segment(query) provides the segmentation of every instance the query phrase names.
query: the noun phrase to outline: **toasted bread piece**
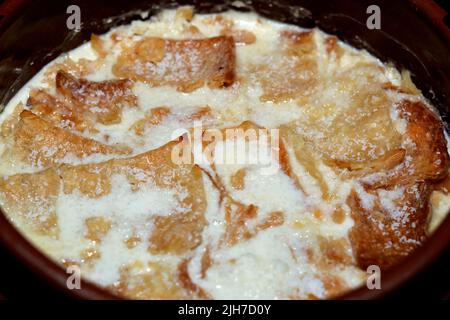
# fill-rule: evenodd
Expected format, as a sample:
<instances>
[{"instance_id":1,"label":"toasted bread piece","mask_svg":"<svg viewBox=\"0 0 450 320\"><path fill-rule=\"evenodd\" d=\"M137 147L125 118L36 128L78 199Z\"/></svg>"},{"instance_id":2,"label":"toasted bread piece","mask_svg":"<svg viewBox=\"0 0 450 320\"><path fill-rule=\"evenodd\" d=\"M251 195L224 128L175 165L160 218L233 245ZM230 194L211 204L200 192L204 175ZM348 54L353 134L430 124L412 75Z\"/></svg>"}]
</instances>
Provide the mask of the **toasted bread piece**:
<instances>
[{"instance_id":1,"label":"toasted bread piece","mask_svg":"<svg viewBox=\"0 0 450 320\"><path fill-rule=\"evenodd\" d=\"M259 99L264 102L270 101L276 103L282 102L308 95L310 90L313 89L317 82L317 62L314 56L316 49L313 37L313 32L283 32L281 36L280 50L262 60L261 63L249 66L249 73L252 74L250 81L254 80L262 86L263 93Z\"/></svg>"},{"instance_id":2,"label":"toasted bread piece","mask_svg":"<svg viewBox=\"0 0 450 320\"><path fill-rule=\"evenodd\" d=\"M171 112L170 108L166 107L155 107L146 112L144 118L138 120L132 125L131 130L132 128L137 136L143 136L145 132L146 127L158 125L168 116Z\"/></svg>"},{"instance_id":3,"label":"toasted bread piece","mask_svg":"<svg viewBox=\"0 0 450 320\"><path fill-rule=\"evenodd\" d=\"M91 34L91 38L90 41L91 47L96 53L100 58L104 58L107 56L108 52L108 48L106 48L104 41L101 37L95 34Z\"/></svg>"},{"instance_id":4,"label":"toasted bread piece","mask_svg":"<svg viewBox=\"0 0 450 320\"><path fill-rule=\"evenodd\" d=\"M112 124L121 122L121 111L123 106L136 106L137 100L131 89L133 83L129 80L110 80L99 82L94 82L83 79L78 79L70 74L63 71L58 71L56 75L56 88L58 92L74 105L83 111L87 111L94 115L98 122L105 124Z\"/></svg>"},{"instance_id":5,"label":"toasted bread piece","mask_svg":"<svg viewBox=\"0 0 450 320\"><path fill-rule=\"evenodd\" d=\"M183 287L178 280L178 270L170 265L159 262L150 262L147 264L137 261L126 266L121 269L119 282L108 288L117 295L127 298L136 299L140 300L145 299L161 300L168 299L188 299L193 297Z\"/></svg>"},{"instance_id":6,"label":"toasted bread piece","mask_svg":"<svg viewBox=\"0 0 450 320\"><path fill-rule=\"evenodd\" d=\"M104 61L101 59L92 60L84 58L77 59L76 61L71 58L67 56L57 63L51 64L45 72L43 81L53 88L55 82L55 78L57 73L61 71L68 73L76 77L84 78L92 74L104 64Z\"/></svg>"},{"instance_id":7,"label":"toasted bread piece","mask_svg":"<svg viewBox=\"0 0 450 320\"><path fill-rule=\"evenodd\" d=\"M309 263L315 266L316 272L316 276L322 281L326 297L331 298L341 294L346 291L351 289L351 285L342 279L342 277L339 273L339 269L344 268L352 268L356 263L351 253L351 245L347 237L334 237L327 235L313 234L314 240L317 244L317 246L308 247L305 252L306 257ZM314 296L308 296L307 299L314 299ZM365 277L366 276L362 276L361 280Z\"/></svg>"},{"instance_id":8,"label":"toasted bread piece","mask_svg":"<svg viewBox=\"0 0 450 320\"><path fill-rule=\"evenodd\" d=\"M387 170L391 170L404 161L406 153L405 149L399 148L400 149L389 150L382 156L376 159L360 162L354 162L342 160L326 159L327 164L331 166L336 167L348 170L345 172L341 175L346 178L351 177L359 177L370 174L380 172Z\"/></svg>"},{"instance_id":9,"label":"toasted bread piece","mask_svg":"<svg viewBox=\"0 0 450 320\"><path fill-rule=\"evenodd\" d=\"M339 59L344 53L344 51L342 47L338 44L338 40L340 40L335 36L327 36L324 41L326 52L330 55L334 55L335 58Z\"/></svg>"},{"instance_id":10,"label":"toasted bread piece","mask_svg":"<svg viewBox=\"0 0 450 320\"><path fill-rule=\"evenodd\" d=\"M354 193L350 196L348 201L355 224L350 233L354 253L360 265L364 268L373 263L385 268L389 268L420 245L426 238L426 232L428 223L430 194L434 183L447 175L449 163L449 157L442 124L436 115L422 103L405 100L397 105L399 117L406 121L406 132L404 138L403 149L371 162L366 163L366 168L351 168L362 174L361 180L370 198L373 198L373 208L365 208L362 204L361 197ZM404 188L402 196L392 201L387 195L396 188ZM364 178L364 173L369 174L369 179Z\"/></svg>"},{"instance_id":11,"label":"toasted bread piece","mask_svg":"<svg viewBox=\"0 0 450 320\"><path fill-rule=\"evenodd\" d=\"M62 185L62 189L65 194L70 194L77 191L90 198L100 198L110 193L111 187L111 176L115 174L125 175L133 191L138 191L142 184L154 183L157 187L176 190L178 206L174 212L163 212L153 217L155 227L150 237L150 246L149 250L155 253L173 253L180 254L195 248L201 241L201 233L206 223L204 212L206 208L206 200L202 182L202 174L200 169L195 165L174 164L171 159L172 148L179 142L172 142L162 147L131 158L115 159L100 163L75 166L69 165L63 165L35 174L19 174L1 181L0 188L5 207L10 212L27 215L31 213L39 219L35 224L41 229L53 222L55 218L44 220L41 215L49 214L54 217L56 199L59 193L59 186ZM105 233L111 228L111 223L91 223L87 224L89 231L87 235L92 240L100 240Z\"/></svg>"},{"instance_id":12,"label":"toasted bread piece","mask_svg":"<svg viewBox=\"0 0 450 320\"><path fill-rule=\"evenodd\" d=\"M398 117L406 122L406 131L402 138L401 144L395 149L391 149L378 158L360 162L332 160L327 163L337 167L348 170L343 176L361 177L364 184L372 189L390 187L399 184L405 184L423 181L427 181L431 183L446 177L450 163L443 126L437 115L421 102L415 102L404 100L394 106L398 112Z\"/></svg>"},{"instance_id":13,"label":"toasted bread piece","mask_svg":"<svg viewBox=\"0 0 450 320\"><path fill-rule=\"evenodd\" d=\"M391 118L391 100L383 88L384 78L380 76L383 70L375 63L359 62L340 70L322 67L317 75L318 79L310 95L300 97L297 101L302 113L293 126L296 134L301 135L306 142L325 160L333 160L356 163L361 163L374 160L394 150L401 148L402 136L396 129ZM330 94L320 94L326 91ZM321 62L328 63L328 59ZM303 95L307 91L300 91Z\"/></svg>"},{"instance_id":14,"label":"toasted bread piece","mask_svg":"<svg viewBox=\"0 0 450 320\"><path fill-rule=\"evenodd\" d=\"M10 214L10 218L14 220L18 218L26 225L39 234L57 238L59 232L58 221L55 209L57 199L60 187L60 178L54 170L50 169L34 174L18 174L0 179L0 203L5 212Z\"/></svg>"},{"instance_id":15,"label":"toasted bread piece","mask_svg":"<svg viewBox=\"0 0 450 320\"><path fill-rule=\"evenodd\" d=\"M176 86L180 91L189 92L201 87L205 84L212 88L218 88L231 85L235 79L235 44L232 37L223 36L203 39L174 40L150 37L143 39L124 50L113 67L113 73L117 76L146 82L154 86L169 85Z\"/></svg>"},{"instance_id":16,"label":"toasted bread piece","mask_svg":"<svg viewBox=\"0 0 450 320\"><path fill-rule=\"evenodd\" d=\"M36 167L46 167L64 161L64 157L69 156L74 156L81 159L87 156L95 154L126 154L130 151L126 148L121 148L105 145L94 140L75 135L58 127L54 127L49 123L28 110L24 110L20 115L20 120L15 128L9 148L5 152L3 156L11 160L16 159Z\"/></svg>"},{"instance_id":17,"label":"toasted bread piece","mask_svg":"<svg viewBox=\"0 0 450 320\"><path fill-rule=\"evenodd\" d=\"M397 185L398 191L393 189L389 190L366 191L373 199L373 204L371 208L367 208L360 196L355 191L349 196L348 203L351 209L351 214L355 224L352 228L349 235L352 245L354 254L359 266L364 269L371 265L377 265L382 268L386 269L394 265L418 247L425 241L429 208L428 202L430 193L430 188L426 183L418 182L413 184Z\"/></svg>"},{"instance_id":18,"label":"toasted bread piece","mask_svg":"<svg viewBox=\"0 0 450 320\"><path fill-rule=\"evenodd\" d=\"M446 140L442 123L436 114L421 102L413 102L408 100L404 100L396 106L399 113L399 117L406 121L406 139L404 145L406 152L403 162L397 167L389 171L379 179L368 183L374 188L418 181L427 181L432 182L443 178L447 175L450 163Z\"/></svg>"},{"instance_id":19,"label":"toasted bread piece","mask_svg":"<svg viewBox=\"0 0 450 320\"><path fill-rule=\"evenodd\" d=\"M203 212L188 212L190 213L173 214L169 216L155 216L154 223L155 228L150 237L150 245L149 250L154 254L170 253L175 254L182 254L196 248L201 243L202 239L201 233L206 224L206 221L203 215Z\"/></svg>"},{"instance_id":20,"label":"toasted bread piece","mask_svg":"<svg viewBox=\"0 0 450 320\"><path fill-rule=\"evenodd\" d=\"M113 292L125 298L140 299L165 300L170 299L174 300L179 299L211 299L208 293L194 283L190 277L188 270L189 259L184 259L176 266L166 263L152 261L147 264L137 261L122 268L119 282L110 287Z\"/></svg>"},{"instance_id":21,"label":"toasted bread piece","mask_svg":"<svg viewBox=\"0 0 450 320\"><path fill-rule=\"evenodd\" d=\"M82 194L90 198L100 198L109 194L111 190L111 185L110 178L113 173L113 160L100 163L76 166L68 165L64 165L58 170L62 178L63 193L70 194L78 190Z\"/></svg>"},{"instance_id":22,"label":"toasted bread piece","mask_svg":"<svg viewBox=\"0 0 450 320\"><path fill-rule=\"evenodd\" d=\"M15 107L13 111L3 122L0 127L0 131L1 137L6 138L7 138L11 135L12 135L16 127L20 120L20 115L25 109L25 105L21 102L15 106Z\"/></svg>"},{"instance_id":23,"label":"toasted bread piece","mask_svg":"<svg viewBox=\"0 0 450 320\"><path fill-rule=\"evenodd\" d=\"M226 226L226 230L222 241L228 246L232 246L239 242L247 240L251 238L255 232L249 229L246 224L247 220L251 219L256 218L257 214L257 207L253 205L245 205L233 200L231 197L226 197L224 201L224 206Z\"/></svg>"},{"instance_id":24,"label":"toasted bread piece","mask_svg":"<svg viewBox=\"0 0 450 320\"><path fill-rule=\"evenodd\" d=\"M354 264L354 260L350 253L350 245L349 241L345 238L332 238L326 237L319 235L317 239L319 245L320 251L319 257L316 257L316 262L320 268L320 269L325 270L330 268L334 268L336 264L345 265L350 265Z\"/></svg>"},{"instance_id":25,"label":"toasted bread piece","mask_svg":"<svg viewBox=\"0 0 450 320\"><path fill-rule=\"evenodd\" d=\"M155 150L150 151L131 158L119 159L114 159L103 163L78 166L61 166L60 174L63 180L63 189L65 193L71 193L78 190L85 195L92 198L99 198L109 193L111 188L110 176L114 174L124 174L134 190L138 190L141 185L151 181L160 188L175 189L179 197L179 212L163 213L159 216L155 216L153 220L155 227L150 236L150 245L149 250L154 253L169 253L180 254L195 248L201 241L201 233L206 223L204 212L206 208L206 200L202 182L202 176L201 171L197 166L185 164L177 164L171 161L172 148L179 143L174 141Z\"/></svg>"},{"instance_id":26,"label":"toasted bread piece","mask_svg":"<svg viewBox=\"0 0 450 320\"><path fill-rule=\"evenodd\" d=\"M166 119L170 116L175 120L180 122L185 123L190 126L197 120L209 119L213 113L211 108L208 106L204 106L195 108L191 113L183 113L183 115L178 114L170 108L165 106L156 107L149 110L145 113L144 117L136 121L130 128L130 130L133 130L136 135L141 136L145 136L145 130L151 127L160 125Z\"/></svg>"},{"instance_id":27,"label":"toasted bread piece","mask_svg":"<svg viewBox=\"0 0 450 320\"><path fill-rule=\"evenodd\" d=\"M221 240L223 245L228 246L232 246L244 241L248 240L255 236L259 232L264 230L282 225L284 222L284 213L280 211L269 213L266 219L261 222L250 227L247 223L257 217L258 213L258 207L252 204L246 205L234 200L229 195L224 198L223 204L225 215L226 229Z\"/></svg>"},{"instance_id":28,"label":"toasted bread piece","mask_svg":"<svg viewBox=\"0 0 450 320\"><path fill-rule=\"evenodd\" d=\"M87 130L94 133L98 131L94 128L95 118L87 113L80 110L43 90L31 90L28 98L27 103L33 113L52 124L53 126L68 130L75 130L79 132L83 132Z\"/></svg>"}]
</instances>

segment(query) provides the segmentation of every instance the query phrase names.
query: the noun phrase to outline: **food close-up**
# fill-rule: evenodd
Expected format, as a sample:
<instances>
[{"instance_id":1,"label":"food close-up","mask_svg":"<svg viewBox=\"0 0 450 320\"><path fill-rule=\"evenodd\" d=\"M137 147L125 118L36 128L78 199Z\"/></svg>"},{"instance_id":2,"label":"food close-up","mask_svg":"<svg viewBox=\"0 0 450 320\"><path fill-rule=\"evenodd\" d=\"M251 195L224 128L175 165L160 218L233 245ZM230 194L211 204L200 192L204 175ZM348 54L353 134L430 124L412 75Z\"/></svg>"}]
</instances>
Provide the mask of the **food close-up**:
<instances>
[{"instance_id":1,"label":"food close-up","mask_svg":"<svg viewBox=\"0 0 450 320\"><path fill-rule=\"evenodd\" d=\"M311 25L280 18L288 12L297 18L315 14L316 5L274 3L273 7L281 12L271 16L266 9L252 8L246 1L212 5L212 10L194 3L140 8L122 20L100 20L107 26L87 32L83 3L61 14L69 29L65 41L81 38L67 47L61 45L19 83L3 78L0 120L0 202L4 248L54 286L64 285L70 270L78 270L84 287L78 297L159 300L249 299L270 300L364 299L377 297L373 273L380 273L388 291L408 280L403 270L410 269L409 279L443 253L450 242L448 235L450 203L449 157L447 125L449 103L444 80L428 83L405 57L405 64L384 57L397 52L370 38L377 26L362 31L369 36L358 44L340 34L341 26ZM13 53L5 40L0 53ZM62 288L62 294L78 295L77 290ZM7 69L14 58L0 59ZM0 37L8 37L6 19ZM81 25L70 31L70 23L76 23L80 17ZM393 22L386 18L380 28ZM10 244L20 241L21 250Z\"/></svg>"}]
</instances>

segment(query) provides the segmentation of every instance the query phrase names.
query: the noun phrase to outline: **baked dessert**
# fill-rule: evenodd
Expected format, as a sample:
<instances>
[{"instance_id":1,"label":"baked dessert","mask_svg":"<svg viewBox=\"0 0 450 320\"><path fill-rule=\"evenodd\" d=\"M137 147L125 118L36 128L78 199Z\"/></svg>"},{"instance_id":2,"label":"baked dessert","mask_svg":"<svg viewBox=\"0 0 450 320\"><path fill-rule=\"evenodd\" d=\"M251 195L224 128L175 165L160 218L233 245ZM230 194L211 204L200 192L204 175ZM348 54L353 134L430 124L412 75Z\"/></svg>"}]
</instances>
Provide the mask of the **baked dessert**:
<instances>
[{"instance_id":1,"label":"baked dessert","mask_svg":"<svg viewBox=\"0 0 450 320\"><path fill-rule=\"evenodd\" d=\"M439 115L412 82L407 71L399 71L362 50L358 50L317 29L309 30L272 21L250 13L195 14L189 6L165 11L146 21L138 21L111 30L105 35L93 35L91 41L50 63L11 100L1 115L0 161L0 206L12 223L38 248L61 266L79 265L84 278L120 296L135 299L319 299L335 297L366 282L368 266L375 265L386 271L422 244L450 209L448 178L449 159L445 129Z\"/></svg>"}]
</instances>

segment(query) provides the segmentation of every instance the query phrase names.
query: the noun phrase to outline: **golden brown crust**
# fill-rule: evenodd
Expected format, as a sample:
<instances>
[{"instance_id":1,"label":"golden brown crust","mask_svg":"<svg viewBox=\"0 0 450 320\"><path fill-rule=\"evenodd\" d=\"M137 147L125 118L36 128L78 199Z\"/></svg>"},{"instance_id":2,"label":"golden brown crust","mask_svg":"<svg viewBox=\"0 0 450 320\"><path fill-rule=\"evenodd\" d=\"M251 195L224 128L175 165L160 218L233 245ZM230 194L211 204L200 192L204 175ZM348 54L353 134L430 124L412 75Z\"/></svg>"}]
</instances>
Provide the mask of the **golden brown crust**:
<instances>
[{"instance_id":1,"label":"golden brown crust","mask_svg":"<svg viewBox=\"0 0 450 320\"><path fill-rule=\"evenodd\" d=\"M219 88L231 85L235 79L235 44L233 38L228 36L219 36L214 38L181 40L172 40L150 37L139 41L129 48L125 48L113 67L113 73L119 77L126 77L136 80L144 81L154 86L169 85L176 86L180 91L189 92L201 87L205 84L212 88Z\"/></svg>"},{"instance_id":2,"label":"golden brown crust","mask_svg":"<svg viewBox=\"0 0 450 320\"><path fill-rule=\"evenodd\" d=\"M69 156L74 156L80 159L95 154L126 154L130 151L126 148L122 148L105 145L94 140L75 135L58 127L54 127L49 123L28 110L24 110L20 115L20 120L14 131L11 144L5 153L7 157L20 160L37 167L47 167L56 163L63 162L64 157Z\"/></svg>"},{"instance_id":3,"label":"golden brown crust","mask_svg":"<svg viewBox=\"0 0 450 320\"><path fill-rule=\"evenodd\" d=\"M384 171L393 169L397 166L402 163L405 157L406 153L405 149L401 148L387 151L384 155L380 157L373 160L366 161L360 162L356 162L341 160L327 159L326 161L330 166L337 167L341 169L346 169L347 171L343 172L343 177L359 177L370 174Z\"/></svg>"},{"instance_id":4,"label":"golden brown crust","mask_svg":"<svg viewBox=\"0 0 450 320\"><path fill-rule=\"evenodd\" d=\"M171 112L170 108L166 107L155 107L146 112L144 118L138 120L132 125L131 130L132 128L137 136L143 136L145 132L146 127L158 125L168 116L169 116Z\"/></svg>"},{"instance_id":5,"label":"golden brown crust","mask_svg":"<svg viewBox=\"0 0 450 320\"><path fill-rule=\"evenodd\" d=\"M318 239L321 257L318 259L322 269L333 268L336 264L345 265L350 265L354 264L353 258L349 252L349 244L347 238L338 238L336 239L319 236Z\"/></svg>"},{"instance_id":6,"label":"golden brown crust","mask_svg":"<svg viewBox=\"0 0 450 320\"><path fill-rule=\"evenodd\" d=\"M232 197L227 197L224 202L226 228L223 240L226 245L232 246L241 241L249 240L253 235L252 230L249 230L246 223L248 220L256 218L257 214L257 207L253 205L245 205L234 200L230 198Z\"/></svg>"},{"instance_id":7,"label":"golden brown crust","mask_svg":"<svg viewBox=\"0 0 450 320\"><path fill-rule=\"evenodd\" d=\"M406 132L403 138L403 142L402 147L393 153L387 154L385 158L378 159L374 161L370 161L365 164L368 168L378 168L372 172L379 172L378 176L367 179L362 179L363 183L371 188L377 188L388 187L400 184L405 184L423 181L423 182L432 183L437 180L444 178L447 174L450 162L447 147L447 142L444 133L444 129L441 121L428 107L421 102L413 102L408 100L404 100L395 106L397 110L399 118L406 121ZM367 168L361 172L361 176L371 172ZM383 168L383 161L385 165Z\"/></svg>"},{"instance_id":8,"label":"golden brown crust","mask_svg":"<svg viewBox=\"0 0 450 320\"><path fill-rule=\"evenodd\" d=\"M406 156L412 159L409 163L405 164L405 168L401 172L395 182L408 181L412 176L416 180L423 181L440 179L446 176L448 171L450 161L447 148L447 144L442 123L436 114L421 102L412 102L404 99L397 107L401 118L407 121L407 130L406 134L410 141Z\"/></svg>"},{"instance_id":9,"label":"golden brown crust","mask_svg":"<svg viewBox=\"0 0 450 320\"><path fill-rule=\"evenodd\" d=\"M368 194L374 197L374 208L368 209L361 205L361 197L354 193L349 197L349 204L355 224L351 231L350 236L354 252L359 263L363 268L372 263L387 268L393 265L420 245L426 238L426 232L428 220L430 191L436 181L447 175L449 163L449 157L442 124L438 117L427 107L422 103L405 100L397 105L400 118L406 121L406 131L403 156L397 159L394 168L390 165L383 168L381 164L376 162L367 165L373 168L378 168L380 176L369 179L361 178ZM403 196L391 204L390 208L381 204L387 201L381 193L385 190L390 191L396 188L404 188ZM400 158L401 162L397 163Z\"/></svg>"},{"instance_id":10,"label":"golden brown crust","mask_svg":"<svg viewBox=\"0 0 450 320\"><path fill-rule=\"evenodd\" d=\"M131 89L133 83L129 80L110 80L99 82L94 82L83 79L78 79L70 74L60 70L56 75L56 87L57 91L75 106L81 109L82 111L91 113L101 124L113 124L121 121L121 110L124 105L133 106L137 105L137 99Z\"/></svg>"},{"instance_id":11,"label":"golden brown crust","mask_svg":"<svg viewBox=\"0 0 450 320\"><path fill-rule=\"evenodd\" d=\"M391 106L390 99L387 94L382 88L382 83L379 79L379 66L373 63L358 63L344 71L337 71L331 74L325 72L320 74L320 78L314 89L312 99L307 99L298 105L302 108L302 117L294 123L290 123L296 134L302 136L306 143L311 146L318 155L324 160L350 162L357 164L377 159L392 151L401 148L402 136L395 128L391 115ZM321 90L332 90L332 96L324 99L320 97ZM335 89L328 88L330 86Z\"/></svg>"},{"instance_id":12,"label":"golden brown crust","mask_svg":"<svg viewBox=\"0 0 450 320\"><path fill-rule=\"evenodd\" d=\"M331 157L319 148L319 153L310 151L312 140L309 144L298 131L296 124L286 125L281 128L281 136L293 150L298 161L320 184L324 200L328 197L329 191L321 173L317 168L316 156L320 155L326 164L334 168L339 168L341 177L346 178L353 178L365 188L366 197L373 198L374 208L368 208L362 205L364 195L353 192L347 201L351 211L351 215L355 223L350 233L352 247L359 265L364 268L371 264L375 264L388 268L419 246L425 239L428 220L430 191L436 181L447 175L449 160L446 141L442 124L438 117L421 102L413 102L405 100L397 105L399 118L406 122L406 131L405 135L387 133L387 136L402 138L390 146L386 145L384 154L376 158L369 158L364 161L349 161ZM403 197L395 200L390 207L387 192L394 196L396 187L405 189ZM389 117L389 112L385 110L382 117Z\"/></svg>"},{"instance_id":13,"label":"golden brown crust","mask_svg":"<svg viewBox=\"0 0 450 320\"><path fill-rule=\"evenodd\" d=\"M402 189L402 195L397 199L387 201L387 195L379 192L367 191L374 198L373 208L365 208L360 197L357 193L353 192L348 199L348 204L352 210L351 214L355 223L350 232L350 238L356 259L360 267L365 269L370 265L377 265L383 268L389 268L421 245L426 238L426 230L429 211L428 203L430 192L429 185L420 182L413 184L395 186Z\"/></svg>"},{"instance_id":14,"label":"golden brown crust","mask_svg":"<svg viewBox=\"0 0 450 320\"><path fill-rule=\"evenodd\" d=\"M97 54L100 58L105 58L108 53L106 49L103 41L100 36L93 34L91 34L91 36L90 43L92 48Z\"/></svg>"},{"instance_id":15,"label":"golden brown crust","mask_svg":"<svg viewBox=\"0 0 450 320\"><path fill-rule=\"evenodd\" d=\"M153 218L154 228L149 238L150 242L149 250L155 254L169 253L181 254L195 248L200 244L202 231L206 224L204 213L206 209L206 200L202 182L201 170L196 165L179 165L172 162L171 157L172 148L179 142L170 142L164 146L131 158L115 159L98 164L93 164L78 166L63 166L60 171L63 182L63 189L68 195L76 190L91 198L98 198L110 193L111 185L110 177L114 174L124 174L134 190L138 190L142 184L152 181L160 188L175 189L182 198L178 199L181 211L163 212Z\"/></svg>"},{"instance_id":16,"label":"golden brown crust","mask_svg":"<svg viewBox=\"0 0 450 320\"><path fill-rule=\"evenodd\" d=\"M87 130L94 133L98 131L94 127L95 119L81 110L74 109L72 105L67 103L43 90L31 90L27 103L33 113L52 124L53 126L68 130L74 130L80 132Z\"/></svg>"},{"instance_id":17,"label":"golden brown crust","mask_svg":"<svg viewBox=\"0 0 450 320\"><path fill-rule=\"evenodd\" d=\"M57 237L59 232L58 221L55 208L60 186L60 178L53 170L49 169L35 174L18 174L0 179L0 184L1 206L7 212L18 216L26 225L40 234L53 237Z\"/></svg>"},{"instance_id":18,"label":"golden brown crust","mask_svg":"<svg viewBox=\"0 0 450 320\"><path fill-rule=\"evenodd\" d=\"M297 32L285 31L280 36L281 42L279 52L264 58L260 64L250 65L248 71L256 81L261 85L263 92L260 98L261 101L266 102L270 101L276 103L297 99L307 96L310 91L317 83L317 62L314 56L316 48L313 37L313 32Z\"/></svg>"},{"instance_id":19,"label":"golden brown crust","mask_svg":"<svg viewBox=\"0 0 450 320\"><path fill-rule=\"evenodd\" d=\"M114 285L109 287L110 290L122 297L134 299L150 299L154 300L177 299L192 299L192 295L189 294L179 281L179 271L170 265L154 262L150 262L145 265L143 263L135 262L122 268L120 275L120 280Z\"/></svg>"},{"instance_id":20,"label":"golden brown crust","mask_svg":"<svg viewBox=\"0 0 450 320\"><path fill-rule=\"evenodd\" d=\"M196 120L201 120L210 118L213 113L212 109L208 106L199 107L195 109L190 113L181 116L174 113L172 109L165 106L160 107L155 107L149 110L145 113L144 117L134 122L134 123L129 129L134 131L136 135L140 136L144 136L146 129L155 126L159 125L166 119L170 116L172 116L178 121L182 122L182 123L186 122L190 125L192 125L192 122Z\"/></svg>"},{"instance_id":21,"label":"golden brown crust","mask_svg":"<svg viewBox=\"0 0 450 320\"><path fill-rule=\"evenodd\" d=\"M291 148L294 153L296 160L304 167L308 174L316 180L320 188L323 199L327 199L331 196L330 191L324 177L318 167L318 156L306 142L304 138L295 132L295 126L289 125L285 125L280 128L280 133L284 143ZM298 176L294 178L300 188L304 192L306 191L301 186L301 182ZM285 160L287 164L286 166L290 167L289 161ZM288 174L292 179L293 173ZM287 172L291 172L290 168Z\"/></svg>"},{"instance_id":22,"label":"golden brown crust","mask_svg":"<svg viewBox=\"0 0 450 320\"><path fill-rule=\"evenodd\" d=\"M102 238L108 233L112 226L112 223L107 219L103 217L99 216L97 217L90 217L86 219L85 220L85 225L86 229L85 238L89 240L97 242L101 242Z\"/></svg>"}]
</instances>

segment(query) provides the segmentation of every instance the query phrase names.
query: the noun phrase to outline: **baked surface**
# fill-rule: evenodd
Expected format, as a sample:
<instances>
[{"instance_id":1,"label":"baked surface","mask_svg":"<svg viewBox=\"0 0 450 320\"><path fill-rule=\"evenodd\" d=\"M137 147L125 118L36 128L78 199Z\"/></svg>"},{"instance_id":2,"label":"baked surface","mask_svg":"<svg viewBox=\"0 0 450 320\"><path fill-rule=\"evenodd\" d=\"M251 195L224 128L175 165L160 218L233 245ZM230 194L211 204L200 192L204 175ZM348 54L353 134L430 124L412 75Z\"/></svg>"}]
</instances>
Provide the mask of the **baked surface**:
<instances>
[{"instance_id":1,"label":"baked surface","mask_svg":"<svg viewBox=\"0 0 450 320\"><path fill-rule=\"evenodd\" d=\"M256 15L231 12L212 15L194 15L189 7L166 11L146 22L137 21L100 36L93 35L89 43L47 65L10 103L1 116L0 204L6 215L30 241L62 266L77 265L85 278L126 298L145 299L265 298L298 299L330 298L365 283L367 266L376 265L385 271L421 245L450 208L448 181L449 156L443 122L412 82L407 71L399 71L325 33L270 21ZM223 162L227 144L238 142L246 146L233 156L261 161ZM209 150L209 161L199 161L196 146ZM269 143L263 154L251 147Z\"/></svg>"}]
</instances>

